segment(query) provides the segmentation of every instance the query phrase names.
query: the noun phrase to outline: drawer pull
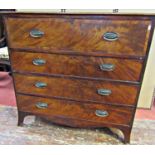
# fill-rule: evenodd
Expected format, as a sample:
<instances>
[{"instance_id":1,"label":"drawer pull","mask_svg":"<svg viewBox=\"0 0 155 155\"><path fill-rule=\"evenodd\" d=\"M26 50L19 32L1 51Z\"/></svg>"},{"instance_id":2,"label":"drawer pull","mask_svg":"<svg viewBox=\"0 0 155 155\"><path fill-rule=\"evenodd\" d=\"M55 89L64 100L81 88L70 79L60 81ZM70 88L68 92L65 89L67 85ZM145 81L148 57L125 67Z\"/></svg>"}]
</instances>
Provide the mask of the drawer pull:
<instances>
[{"instance_id":1,"label":"drawer pull","mask_svg":"<svg viewBox=\"0 0 155 155\"><path fill-rule=\"evenodd\" d=\"M34 38L41 38L44 34L45 33L37 29L34 29L30 31L30 36Z\"/></svg>"},{"instance_id":2,"label":"drawer pull","mask_svg":"<svg viewBox=\"0 0 155 155\"><path fill-rule=\"evenodd\" d=\"M99 95L106 96L110 95L112 92L111 90L105 89L98 89L97 92Z\"/></svg>"},{"instance_id":3,"label":"drawer pull","mask_svg":"<svg viewBox=\"0 0 155 155\"><path fill-rule=\"evenodd\" d=\"M41 59L35 59L32 61L34 65L39 66L43 65L47 62L45 60Z\"/></svg>"},{"instance_id":4,"label":"drawer pull","mask_svg":"<svg viewBox=\"0 0 155 155\"><path fill-rule=\"evenodd\" d=\"M114 32L107 32L103 35L103 39L107 41L116 41L118 38L118 34Z\"/></svg>"},{"instance_id":5,"label":"drawer pull","mask_svg":"<svg viewBox=\"0 0 155 155\"><path fill-rule=\"evenodd\" d=\"M95 112L96 116L101 117L106 117L110 114L106 111L102 110L96 110Z\"/></svg>"},{"instance_id":6,"label":"drawer pull","mask_svg":"<svg viewBox=\"0 0 155 155\"><path fill-rule=\"evenodd\" d=\"M48 105L47 103L39 102L37 104L36 102L36 107L40 109L45 109L49 106Z\"/></svg>"},{"instance_id":7,"label":"drawer pull","mask_svg":"<svg viewBox=\"0 0 155 155\"><path fill-rule=\"evenodd\" d=\"M46 83L42 82L36 82L35 85L37 88L44 88L48 85Z\"/></svg>"},{"instance_id":8,"label":"drawer pull","mask_svg":"<svg viewBox=\"0 0 155 155\"><path fill-rule=\"evenodd\" d=\"M113 64L101 64L100 67L101 70L104 71L113 71L115 69L115 65Z\"/></svg>"}]
</instances>

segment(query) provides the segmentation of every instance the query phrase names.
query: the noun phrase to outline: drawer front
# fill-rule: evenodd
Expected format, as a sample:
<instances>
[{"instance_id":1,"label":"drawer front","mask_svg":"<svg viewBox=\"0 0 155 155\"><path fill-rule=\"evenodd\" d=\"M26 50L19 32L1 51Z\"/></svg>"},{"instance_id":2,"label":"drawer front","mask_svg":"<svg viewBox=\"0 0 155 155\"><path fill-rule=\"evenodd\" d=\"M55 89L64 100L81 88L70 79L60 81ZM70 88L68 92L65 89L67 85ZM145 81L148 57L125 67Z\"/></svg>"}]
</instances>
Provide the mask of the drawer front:
<instances>
[{"instance_id":1,"label":"drawer front","mask_svg":"<svg viewBox=\"0 0 155 155\"><path fill-rule=\"evenodd\" d=\"M108 58L84 56L61 55L57 54L49 54L37 53L17 52L12 52L11 54L11 58L13 70L18 71L47 74L59 74L84 77L102 78L118 80L133 81L139 81L140 79L140 75L142 68L142 61L135 60L121 59Z\"/></svg>"},{"instance_id":2,"label":"drawer front","mask_svg":"<svg viewBox=\"0 0 155 155\"><path fill-rule=\"evenodd\" d=\"M131 123L133 112L134 114L134 110L133 108L123 107L112 106L106 105L96 104L82 103L70 101L61 100L36 97L21 95L17 95L18 105L20 111L29 112L36 114L44 115L48 116L52 115L56 116L67 117L74 119L90 120L91 121L100 122L120 124L128 125Z\"/></svg>"},{"instance_id":3,"label":"drawer front","mask_svg":"<svg viewBox=\"0 0 155 155\"><path fill-rule=\"evenodd\" d=\"M67 17L55 18L37 18L35 15L34 18L5 18L6 26L8 34L9 46L12 48L24 48L39 49L42 51L47 50L51 50L51 52L57 52L64 51L70 53L72 52L86 54L104 54L137 56L143 56L145 55L148 42L148 38L150 33L151 20L140 20L136 19L130 20L121 20L103 19L85 19L79 19Z\"/></svg>"},{"instance_id":4,"label":"drawer front","mask_svg":"<svg viewBox=\"0 0 155 155\"><path fill-rule=\"evenodd\" d=\"M95 101L103 103L108 102L108 103L119 104L131 105L135 105L136 98L139 88L138 86L132 85L128 85L116 83L106 82L102 81L90 80L84 80L65 78L46 77L36 76L27 76L19 74L14 74L15 83L16 87L16 91L26 93L40 95L58 97L77 100L82 101Z\"/></svg>"}]
</instances>

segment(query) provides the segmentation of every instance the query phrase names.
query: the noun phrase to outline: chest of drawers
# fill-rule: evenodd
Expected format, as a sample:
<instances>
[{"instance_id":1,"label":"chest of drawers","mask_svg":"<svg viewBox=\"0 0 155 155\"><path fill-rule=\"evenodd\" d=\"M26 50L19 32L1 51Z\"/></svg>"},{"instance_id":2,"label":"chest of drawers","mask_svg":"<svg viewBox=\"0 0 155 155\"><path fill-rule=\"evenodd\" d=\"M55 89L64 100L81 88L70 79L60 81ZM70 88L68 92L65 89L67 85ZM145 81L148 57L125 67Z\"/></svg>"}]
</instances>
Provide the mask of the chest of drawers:
<instances>
[{"instance_id":1,"label":"chest of drawers","mask_svg":"<svg viewBox=\"0 0 155 155\"><path fill-rule=\"evenodd\" d=\"M4 19L6 30L8 44L13 76L18 108L18 125L22 125L25 116L30 115L36 115L44 117L52 122L73 127L87 128L106 127L112 127L120 129L124 135L124 143L130 142L130 135L131 131L138 99L150 45L153 33L154 23L154 17L143 15L108 15L100 14L96 15L90 14L57 14L35 13L13 13L4 15Z\"/></svg>"}]
</instances>

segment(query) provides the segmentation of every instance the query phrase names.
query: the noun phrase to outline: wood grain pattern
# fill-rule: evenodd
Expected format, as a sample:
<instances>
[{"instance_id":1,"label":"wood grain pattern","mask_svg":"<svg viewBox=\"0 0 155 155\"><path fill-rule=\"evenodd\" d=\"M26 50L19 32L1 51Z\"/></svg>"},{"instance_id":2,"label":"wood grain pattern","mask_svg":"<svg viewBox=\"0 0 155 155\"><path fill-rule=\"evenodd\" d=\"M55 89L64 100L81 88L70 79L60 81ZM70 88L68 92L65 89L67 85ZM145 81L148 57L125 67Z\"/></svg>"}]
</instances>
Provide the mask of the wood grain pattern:
<instances>
[{"instance_id":1,"label":"wood grain pattern","mask_svg":"<svg viewBox=\"0 0 155 155\"><path fill-rule=\"evenodd\" d=\"M115 127L120 129L124 134L124 142L127 143L130 141L130 136L140 88L152 38L153 33L155 16L151 15L126 15L116 14L112 15L108 14L61 14L39 13L15 13L4 15L8 44L10 52L14 81L18 104L18 125L22 124L26 115L35 115L43 117L53 122L74 127ZM98 66L102 63L113 63L116 67L114 71L110 72L101 72ZM115 41L107 41L103 39L103 35L107 32L114 32L118 34L118 39ZM31 61L35 58L41 58L46 59L46 64L42 66L33 66ZM41 38L33 38L30 34L31 29L37 29L45 33ZM110 115L104 118L96 116L94 111L98 109L108 111ZM113 92L108 96L102 96L96 93L98 89L108 89ZM48 109L36 109L36 102L48 102ZM43 88L37 88L34 86L36 82L43 82L47 83L47 87Z\"/></svg>"},{"instance_id":2,"label":"wood grain pattern","mask_svg":"<svg viewBox=\"0 0 155 155\"><path fill-rule=\"evenodd\" d=\"M11 54L12 67L14 71L18 71L35 73L50 74L57 74L75 76L85 77L100 78L129 81L135 81L139 82L143 61L139 60L117 59L112 58L94 57L76 56L70 55L48 54L40 53L18 52L13 51ZM115 65L115 67L113 71L102 71L99 66L103 64L111 64ZM34 65L33 62L34 59L42 59L46 61L47 62L43 65L39 66Z\"/></svg>"},{"instance_id":3,"label":"wood grain pattern","mask_svg":"<svg viewBox=\"0 0 155 155\"><path fill-rule=\"evenodd\" d=\"M121 20L93 19L88 19L82 20L84 19L69 18L63 17L65 18L38 18L35 16L30 18L5 18L6 28L8 33L9 47L12 48L25 48L45 50L50 50L54 52L62 51L80 53L84 54L90 53L101 54L99 53L118 55L141 56L145 56L146 51L148 43L147 41L150 33L149 27L151 24L151 20ZM102 38L105 32L115 32L119 34L119 39L116 41L106 41ZM38 29L46 34L41 38L32 38L29 34L32 29Z\"/></svg>"},{"instance_id":4,"label":"wood grain pattern","mask_svg":"<svg viewBox=\"0 0 155 155\"><path fill-rule=\"evenodd\" d=\"M28 76L20 74L14 74L15 83L16 89L17 92L21 92L26 93L40 95L55 97L61 97L69 99L73 99L81 101L94 101L104 103L106 102L116 104L133 105L134 107L136 99L136 98L139 88L138 86L134 85L129 85L114 83L101 81L91 80L81 80L77 79L63 78L47 77L30 75ZM112 91L112 93L108 96L103 96L98 94L97 91L99 89L108 89ZM37 88L35 85L36 82L43 82L47 84L47 87L43 88Z\"/></svg>"},{"instance_id":5,"label":"wood grain pattern","mask_svg":"<svg viewBox=\"0 0 155 155\"><path fill-rule=\"evenodd\" d=\"M133 108L122 107L103 105L99 104L77 103L76 102L60 100L43 98L37 97L18 95L17 94L17 99L19 103L18 105L21 111L27 112L31 112L36 114L49 115L57 116L70 117L74 119L79 119L98 122L109 122L117 124L121 124L130 125L132 116L131 118L133 112ZM100 117L95 115L95 111L98 110L105 110L110 114L106 117ZM44 102L48 104L48 107L44 109L40 109L36 107L36 103L38 103L39 102Z\"/></svg>"}]
</instances>

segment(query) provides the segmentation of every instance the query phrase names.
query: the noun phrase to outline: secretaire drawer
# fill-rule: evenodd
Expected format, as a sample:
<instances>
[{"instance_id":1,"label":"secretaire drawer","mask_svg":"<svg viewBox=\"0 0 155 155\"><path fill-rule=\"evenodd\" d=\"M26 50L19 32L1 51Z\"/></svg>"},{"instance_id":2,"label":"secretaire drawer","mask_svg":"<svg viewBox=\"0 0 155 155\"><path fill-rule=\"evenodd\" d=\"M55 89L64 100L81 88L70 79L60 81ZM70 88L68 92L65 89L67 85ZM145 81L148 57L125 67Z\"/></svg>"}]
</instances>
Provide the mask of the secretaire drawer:
<instances>
[{"instance_id":1,"label":"secretaire drawer","mask_svg":"<svg viewBox=\"0 0 155 155\"><path fill-rule=\"evenodd\" d=\"M125 107L121 107L105 105L97 104L82 103L69 101L64 100L52 99L38 97L21 95L17 95L18 106L20 111L30 112L34 114L36 114L45 115L50 117L51 115L54 116L66 117L74 119L92 121L106 123L110 123L128 125L131 123L132 117L134 110L133 108Z\"/></svg>"},{"instance_id":2,"label":"secretaire drawer","mask_svg":"<svg viewBox=\"0 0 155 155\"><path fill-rule=\"evenodd\" d=\"M89 19L82 19L74 17L63 16L57 18L55 17L49 16L49 18L40 18L35 16L30 18L15 18L11 17L5 18L6 25L6 29L8 34L9 47L14 48L28 48L40 50L51 50L55 52L65 51L69 53L73 52L85 54L105 54L135 56L143 56L145 55L148 42L148 38L150 33L150 29L151 21L149 20L129 19L131 20L112 19L108 19L108 15L105 19L99 19L95 18Z\"/></svg>"},{"instance_id":3,"label":"secretaire drawer","mask_svg":"<svg viewBox=\"0 0 155 155\"><path fill-rule=\"evenodd\" d=\"M102 78L118 80L133 81L139 81L142 68L142 61L138 60L123 59L107 58L100 57L84 56L63 55L55 54L32 53L24 52L13 52L12 51L11 56L12 67L14 71L18 71L35 73L50 74L58 74L76 76L85 77Z\"/></svg>"},{"instance_id":4,"label":"secretaire drawer","mask_svg":"<svg viewBox=\"0 0 155 155\"><path fill-rule=\"evenodd\" d=\"M14 74L14 78L16 90L18 92L47 96L64 98L69 99L71 99L81 101L92 101L104 103L106 102L115 104L134 105L135 107L136 97L139 91L139 86L135 85L130 85L111 82L92 80L86 80L56 77L47 77L30 75Z\"/></svg>"}]
</instances>

